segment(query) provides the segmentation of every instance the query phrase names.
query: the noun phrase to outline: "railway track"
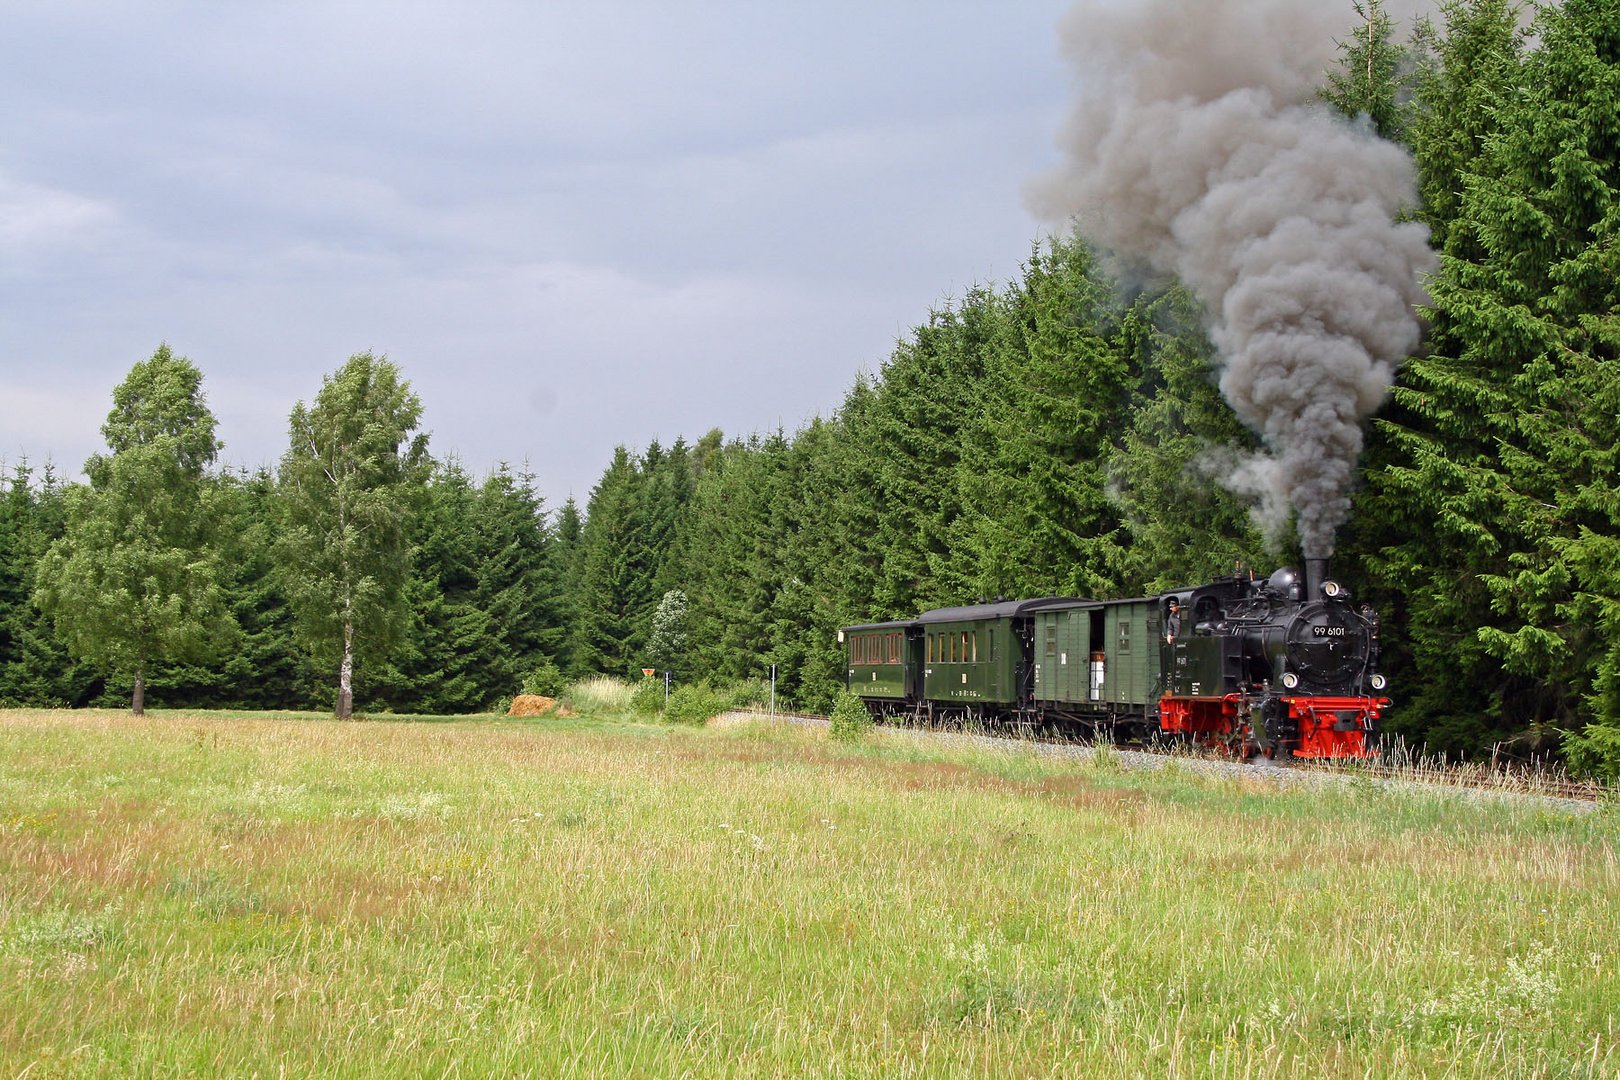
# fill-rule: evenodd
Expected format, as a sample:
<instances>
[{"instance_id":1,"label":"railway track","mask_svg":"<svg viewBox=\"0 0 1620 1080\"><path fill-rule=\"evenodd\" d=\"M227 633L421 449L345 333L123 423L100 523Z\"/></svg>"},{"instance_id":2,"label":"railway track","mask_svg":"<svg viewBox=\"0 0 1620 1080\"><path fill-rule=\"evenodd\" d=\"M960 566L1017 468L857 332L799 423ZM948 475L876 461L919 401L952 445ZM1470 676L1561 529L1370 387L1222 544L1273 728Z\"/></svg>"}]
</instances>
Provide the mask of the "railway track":
<instances>
[{"instance_id":1,"label":"railway track","mask_svg":"<svg viewBox=\"0 0 1620 1080\"><path fill-rule=\"evenodd\" d=\"M1617 796L1614 789L1530 771L1494 769L1487 766L1447 766L1428 762L1394 763L1360 761L1341 763L1255 759L1251 762L1180 748L1167 749L1149 746L1102 744L1107 751L1118 755L1123 765L1134 768L1159 768L1172 762L1197 772L1264 778L1283 784L1306 782L1367 782L1446 789L1486 796L1541 800L1577 812L1586 812ZM1094 744L1029 735L975 731L949 728L883 725L886 729L991 749L1031 750L1047 756L1082 759L1093 756L1099 748ZM828 725L828 718L818 714L744 709L735 715L818 726Z\"/></svg>"}]
</instances>

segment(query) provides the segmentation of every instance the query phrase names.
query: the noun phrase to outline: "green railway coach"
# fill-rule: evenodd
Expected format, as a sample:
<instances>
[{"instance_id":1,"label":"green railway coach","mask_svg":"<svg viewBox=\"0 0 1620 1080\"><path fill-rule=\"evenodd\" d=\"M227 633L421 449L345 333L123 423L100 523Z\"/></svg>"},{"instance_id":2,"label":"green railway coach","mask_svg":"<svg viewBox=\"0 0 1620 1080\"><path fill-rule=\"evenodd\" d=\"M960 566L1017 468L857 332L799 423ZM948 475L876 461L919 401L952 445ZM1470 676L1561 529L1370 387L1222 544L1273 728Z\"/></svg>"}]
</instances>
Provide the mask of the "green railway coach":
<instances>
[{"instance_id":1,"label":"green railway coach","mask_svg":"<svg viewBox=\"0 0 1620 1080\"><path fill-rule=\"evenodd\" d=\"M917 623L911 620L858 625L844 628L839 634L847 649L847 688L862 698L886 702L903 702L918 697L921 678L921 641L916 631Z\"/></svg>"},{"instance_id":2,"label":"green railway coach","mask_svg":"<svg viewBox=\"0 0 1620 1080\"><path fill-rule=\"evenodd\" d=\"M928 702L948 708L957 704L969 715L1015 709L1027 699L1032 675L1028 662L1028 618L1031 610L1055 602L1052 598L941 608L918 616L923 642L923 696Z\"/></svg>"},{"instance_id":3,"label":"green railway coach","mask_svg":"<svg viewBox=\"0 0 1620 1080\"><path fill-rule=\"evenodd\" d=\"M1071 601L1050 604L1032 611L1034 684L1033 697L1039 708L1081 717L1146 718L1156 713L1156 701L1162 689L1161 598L1136 598L1116 601Z\"/></svg>"}]
</instances>

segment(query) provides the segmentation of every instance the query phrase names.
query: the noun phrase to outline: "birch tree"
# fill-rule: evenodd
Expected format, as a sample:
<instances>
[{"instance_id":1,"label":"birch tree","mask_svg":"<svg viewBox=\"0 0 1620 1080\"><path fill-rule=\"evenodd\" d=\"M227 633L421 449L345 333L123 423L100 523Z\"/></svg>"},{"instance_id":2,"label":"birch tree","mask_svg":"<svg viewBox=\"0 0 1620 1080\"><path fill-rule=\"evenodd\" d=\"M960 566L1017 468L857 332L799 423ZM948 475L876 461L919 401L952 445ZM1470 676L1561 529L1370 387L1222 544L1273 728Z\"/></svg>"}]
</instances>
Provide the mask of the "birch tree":
<instances>
[{"instance_id":1,"label":"birch tree","mask_svg":"<svg viewBox=\"0 0 1620 1080\"><path fill-rule=\"evenodd\" d=\"M391 362L360 352L325 380L312 408L299 401L290 417L290 446L281 463L280 486L283 529L277 550L299 636L321 664L335 664L338 676L337 716L347 720L353 713L355 669L359 660L386 654L408 620L406 588L409 572L406 523L429 466L426 434L416 434L422 403Z\"/></svg>"}]
</instances>

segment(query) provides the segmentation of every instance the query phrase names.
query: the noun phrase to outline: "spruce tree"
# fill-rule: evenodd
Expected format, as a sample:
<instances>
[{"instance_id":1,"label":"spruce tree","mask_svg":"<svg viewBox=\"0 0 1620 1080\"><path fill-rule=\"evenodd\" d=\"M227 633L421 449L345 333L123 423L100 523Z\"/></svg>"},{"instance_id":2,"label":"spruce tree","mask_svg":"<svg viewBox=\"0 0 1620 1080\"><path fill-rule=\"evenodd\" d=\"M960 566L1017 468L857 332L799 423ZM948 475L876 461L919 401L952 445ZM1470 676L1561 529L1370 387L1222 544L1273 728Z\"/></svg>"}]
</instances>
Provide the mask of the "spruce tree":
<instances>
[{"instance_id":1,"label":"spruce tree","mask_svg":"<svg viewBox=\"0 0 1620 1080\"><path fill-rule=\"evenodd\" d=\"M549 562L551 574L558 584L557 621L561 630L554 655L558 667L566 674L576 676L588 673L576 660L580 631L583 518L575 499L571 494L557 513L554 525L555 541Z\"/></svg>"},{"instance_id":2,"label":"spruce tree","mask_svg":"<svg viewBox=\"0 0 1620 1080\"><path fill-rule=\"evenodd\" d=\"M622 444L590 496L579 544L578 586L574 596L575 612L573 660L575 672L623 675L641 666L636 651L650 578L645 567L640 468L634 455Z\"/></svg>"},{"instance_id":3,"label":"spruce tree","mask_svg":"<svg viewBox=\"0 0 1620 1080\"><path fill-rule=\"evenodd\" d=\"M1610 5L1594 0L1571 0L1561 8L1544 10L1534 29L1540 47L1526 54L1512 93L1493 92L1495 133L1484 138L1477 157L1461 168L1462 195L1440 270L1432 281L1430 354L1410 364L1396 393L1403 414L1386 426L1397 456L1377 482L1384 510L1405 515L1412 539L1389 545L1369 560L1388 588L1406 598L1406 621L1417 669L1427 674L1411 702L1432 740L1460 750L1508 737L1538 748L1606 713L1606 679L1620 627L1604 616L1618 583L1604 554L1620 529L1614 494L1615 312L1620 305L1613 255L1620 218L1620 33Z\"/></svg>"},{"instance_id":4,"label":"spruce tree","mask_svg":"<svg viewBox=\"0 0 1620 1080\"><path fill-rule=\"evenodd\" d=\"M1090 251L1073 239L1033 251L1021 280L997 309L999 326L987 350L981 439L965 440L958 476L964 510L951 547L975 569L967 591L983 597L1060 594L1097 596L1109 590L1121 524L1105 486L1122 407L1129 397L1129 362L1110 340L1114 284L1096 271Z\"/></svg>"},{"instance_id":5,"label":"spruce tree","mask_svg":"<svg viewBox=\"0 0 1620 1080\"><path fill-rule=\"evenodd\" d=\"M1347 39L1339 42L1339 62L1327 74L1328 84L1321 92L1321 98L1350 119L1365 115L1380 137L1393 141L1404 141L1409 119L1410 82L1416 65L1406 50L1396 42L1394 25L1379 0L1356 0L1352 5L1358 24Z\"/></svg>"},{"instance_id":6,"label":"spruce tree","mask_svg":"<svg viewBox=\"0 0 1620 1080\"><path fill-rule=\"evenodd\" d=\"M967 444L984 437L985 366L990 347L998 328L1000 299L988 288L973 288L962 301L933 312L928 322L899 344L882 369L870 415L874 480L883 511L877 522L877 540L884 554L873 605L880 610L913 610L963 602L975 593L978 573L957 543L963 506L958 467Z\"/></svg>"},{"instance_id":7,"label":"spruce tree","mask_svg":"<svg viewBox=\"0 0 1620 1080\"><path fill-rule=\"evenodd\" d=\"M1417 39L1427 54L1417 73L1409 130L1419 174L1420 218L1430 226L1432 246L1457 257L1472 258L1479 254L1474 236L1465 228L1453 236L1454 226L1464 223L1461 208L1465 175L1473 171L1487 141L1499 130L1498 112L1518 87L1523 43L1515 0L1445 0L1439 5L1440 27L1427 20L1420 22Z\"/></svg>"},{"instance_id":8,"label":"spruce tree","mask_svg":"<svg viewBox=\"0 0 1620 1080\"><path fill-rule=\"evenodd\" d=\"M474 543L479 554L472 600L489 616L493 633L503 644L497 653L484 660L482 677L487 690L497 697L513 692L529 672L550 662L560 667L566 659L564 647L567 630L563 611L562 582L554 549L558 543L533 474L526 469L516 474L502 464L479 488Z\"/></svg>"},{"instance_id":9,"label":"spruce tree","mask_svg":"<svg viewBox=\"0 0 1620 1080\"><path fill-rule=\"evenodd\" d=\"M502 641L495 635L492 619L473 599L482 553L476 536L478 492L461 462L454 458L431 469L406 525L406 545L410 553L410 575L404 589L408 620L388 658L376 665L376 673L368 683L366 703L392 711L449 714L472 712L502 691L484 684L485 665L509 666Z\"/></svg>"}]
</instances>

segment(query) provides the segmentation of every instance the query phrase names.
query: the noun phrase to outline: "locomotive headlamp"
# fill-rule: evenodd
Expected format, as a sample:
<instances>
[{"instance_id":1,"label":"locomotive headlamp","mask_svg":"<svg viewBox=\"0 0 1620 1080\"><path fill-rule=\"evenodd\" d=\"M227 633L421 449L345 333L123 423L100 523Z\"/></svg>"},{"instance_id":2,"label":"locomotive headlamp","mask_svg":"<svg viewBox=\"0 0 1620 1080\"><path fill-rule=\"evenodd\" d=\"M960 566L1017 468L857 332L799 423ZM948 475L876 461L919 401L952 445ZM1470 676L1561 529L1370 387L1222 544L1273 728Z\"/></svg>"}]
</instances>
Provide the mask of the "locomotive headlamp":
<instances>
[{"instance_id":1,"label":"locomotive headlamp","mask_svg":"<svg viewBox=\"0 0 1620 1080\"><path fill-rule=\"evenodd\" d=\"M1284 687L1291 690L1296 688L1299 684L1299 677L1294 672L1286 672L1281 677L1281 682Z\"/></svg>"},{"instance_id":2,"label":"locomotive headlamp","mask_svg":"<svg viewBox=\"0 0 1620 1080\"><path fill-rule=\"evenodd\" d=\"M1382 691L1388 686L1388 680L1383 674L1373 674L1370 679L1370 684L1374 690Z\"/></svg>"},{"instance_id":3,"label":"locomotive headlamp","mask_svg":"<svg viewBox=\"0 0 1620 1080\"><path fill-rule=\"evenodd\" d=\"M1335 581L1329 580L1324 582L1321 588L1324 595L1329 598L1338 598L1344 591L1340 584Z\"/></svg>"}]
</instances>

